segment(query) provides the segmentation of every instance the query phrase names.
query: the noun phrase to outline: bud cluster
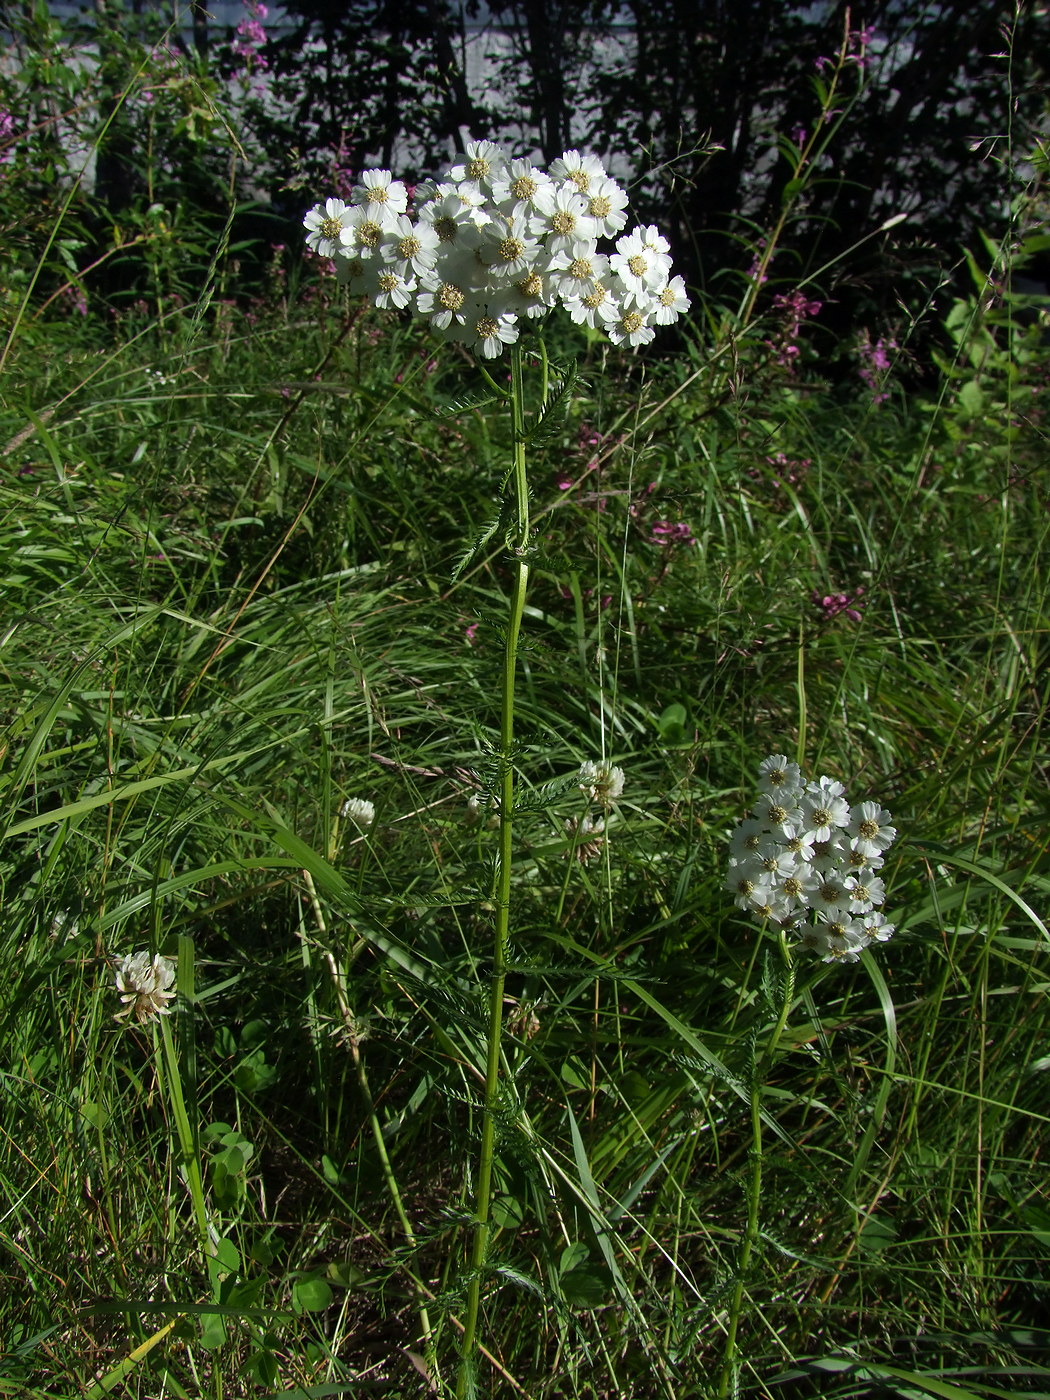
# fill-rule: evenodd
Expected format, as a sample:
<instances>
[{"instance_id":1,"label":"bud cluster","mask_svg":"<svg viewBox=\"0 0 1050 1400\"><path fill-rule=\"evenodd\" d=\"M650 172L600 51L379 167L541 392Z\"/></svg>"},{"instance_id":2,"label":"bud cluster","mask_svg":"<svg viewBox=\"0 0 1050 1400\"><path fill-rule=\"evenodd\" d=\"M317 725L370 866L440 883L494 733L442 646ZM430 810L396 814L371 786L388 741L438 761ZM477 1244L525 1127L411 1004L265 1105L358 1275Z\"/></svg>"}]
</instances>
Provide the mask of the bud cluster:
<instances>
[{"instance_id":1,"label":"bud cluster","mask_svg":"<svg viewBox=\"0 0 1050 1400\"><path fill-rule=\"evenodd\" d=\"M493 358L519 338L519 320L540 317L560 303L576 323L604 330L615 344L642 345L654 339L654 326L673 323L690 305L681 276L672 277L668 242L654 225L635 228L617 239L614 253L599 252L599 240L615 237L627 225L627 194L608 176L598 157L569 149L546 170L525 159L511 159L492 141L468 141L441 178L416 187L413 193L414 217L409 215L409 189L384 169L365 170L347 202L331 197L305 214L306 245L319 255L333 260L339 280L380 307L413 310L441 337L465 343L484 358Z\"/></svg>"},{"instance_id":2,"label":"bud cluster","mask_svg":"<svg viewBox=\"0 0 1050 1400\"><path fill-rule=\"evenodd\" d=\"M895 930L879 911L886 893L878 872L897 833L890 823L890 813L871 800L850 808L842 783L827 777L804 783L799 767L780 753L765 758L759 768L760 798L732 836L727 884L738 906L796 935L801 944L826 960L855 962L868 944L887 941Z\"/></svg>"}]
</instances>

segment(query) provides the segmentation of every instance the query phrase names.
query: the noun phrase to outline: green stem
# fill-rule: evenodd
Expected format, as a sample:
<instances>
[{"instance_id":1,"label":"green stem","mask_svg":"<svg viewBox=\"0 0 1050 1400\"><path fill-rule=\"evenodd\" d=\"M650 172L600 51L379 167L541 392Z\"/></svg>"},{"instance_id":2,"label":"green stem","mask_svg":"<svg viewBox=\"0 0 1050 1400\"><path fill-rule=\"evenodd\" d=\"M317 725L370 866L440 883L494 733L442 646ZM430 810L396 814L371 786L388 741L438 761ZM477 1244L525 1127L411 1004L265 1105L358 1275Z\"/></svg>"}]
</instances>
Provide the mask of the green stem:
<instances>
[{"instance_id":1,"label":"green stem","mask_svg":"<svg viewBox=\"0 0 1050 1400\"><path fill-rule=\"evenodd\" d=\"M525 449L525 424L522 361L519 346L511 346L511 391L514 455L512 471L517 515L510 543L514 558L514 579L504 652L500 732L500 818L492 962L489 984L489 1011L484 1108L475 1199L474 1228L457 1395L462 1400L472 1392L482 1280L491 1232L491 1201L501 1057L501 1041L507 943L509 938L513 836L514 782L513 761L516 655L525 605L529 568L526 558L529 538L529 512Z\"/></svg>"},{"instance_id":2,"label":"green stem","mask_svg":"<svg viewBox=\"0 0 1050 1400\"><path fill-rule=\"evenodd\" d=\"M783 992L777 1020L761 1056L756 1057L753 1065L749 1095L751 1128L750 1170L747 1188L747 1220L740 1246L735 1285L730 1303L725 1345L717 1392L717 1400L724 1400L730 1390L736 1365L737 1337L747 1276L759 1236L759 1216L763 1169L761 1089L782 1035L793 998L795 971L785 935L782 930L779 935L780 950L785 966Z\"/></svg>"}]
</instances>

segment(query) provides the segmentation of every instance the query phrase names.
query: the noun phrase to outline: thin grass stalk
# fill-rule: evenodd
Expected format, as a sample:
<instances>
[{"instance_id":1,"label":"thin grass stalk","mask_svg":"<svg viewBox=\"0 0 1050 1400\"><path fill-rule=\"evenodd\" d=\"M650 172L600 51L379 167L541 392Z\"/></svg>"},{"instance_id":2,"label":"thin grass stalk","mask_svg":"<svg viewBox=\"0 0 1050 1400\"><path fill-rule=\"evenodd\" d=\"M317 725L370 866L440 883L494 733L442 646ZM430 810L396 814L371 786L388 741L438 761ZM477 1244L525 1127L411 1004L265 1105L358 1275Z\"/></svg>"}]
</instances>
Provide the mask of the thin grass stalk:
<instances>
[{"instance_id":1,"label":"thin grass stalk","mask_svg":"<svg viewBox=\"0 0 1050 1400\"><path fill-rule=\"evenodd\" d=\"M777 1049L793 999L795 975L794 965L784 932L780 931L778 940L780 951L785 967L783 988L777 1020L762 1054L754 1059L749 1093L751 1136L750 1167L747 1189L747 1219L738 1259L734 1289L730 1303L725 1344L717 1391L717 1400L725 1400L731 1389L736 1366L737 1336L743 1308L743 1296L752 1257L758 1241L763 1162L761 1095L762 1085Z\"/></svg>"},{"instance_id":2,"label":"thin grass stalk","mask_svg":"<svg viewBox=\"0 0 1050 1400\"><path fill-rule=\"evenodd\" d=\"M327 943L328 927L312 875L304 868L302 872L317 926L326 943L323 951L330 973L353 1062L359 1089L371 1129L386 1186L409 1248L417 1249L417 1238L403 1202L398 1183L388 1152L360 1049L361 1031L348 999L345 977ZM430 1375L440 1382L433 1331L426 1302L426 1293L421 1284L414 1284L417 1297L420 1331Z\"/></svg>"},{"instance_id":3,"label":"thin grass stalk","mask_svg":"<svg viewBox=\"0 0 1050 1400\"><path fill-rule=\"evenodd\" d=\"M499 1094L503 1002L510 919L514 793L513 757L516 657L528 583L529 508L526 469L523 376L520 347L511 345L511 401L513 440L513 483L516 512L510 538L514 567L510 615L505 638L502 681L500 735L500 817L492 964L489 982L489 1009L483 1122L479 1154L466 1310L457 1393L461 1400L472 1393L482 1278L487 1257L491 1226L492 1177L495 1152L495 1124Z\"/></svg>"}]
</instances>

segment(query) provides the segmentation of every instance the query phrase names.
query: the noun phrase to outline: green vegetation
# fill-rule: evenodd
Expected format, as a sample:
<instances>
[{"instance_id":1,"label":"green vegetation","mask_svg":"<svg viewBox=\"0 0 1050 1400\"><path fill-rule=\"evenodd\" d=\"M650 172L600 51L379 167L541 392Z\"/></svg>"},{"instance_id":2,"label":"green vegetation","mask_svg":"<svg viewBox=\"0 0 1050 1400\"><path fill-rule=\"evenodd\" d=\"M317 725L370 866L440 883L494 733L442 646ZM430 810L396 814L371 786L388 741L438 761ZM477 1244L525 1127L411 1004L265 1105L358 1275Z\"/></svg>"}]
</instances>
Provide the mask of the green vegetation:
<instances>
[{"instance_id":1,"label":"green vegetation","mask_svg":"<svg viewBox=\"0 0 1050 1400\"><path fill-rule=\"evenodd\" d=\"M972 251L973 290L922 325L940 347L934 367L910 364L906 329L856 376L851 346L821 349L819 318L785 281L729 306L704 300L650 360L561 321L544 335L552 364L580 367L562 422L528 450L535 549L519 654L515 763L518 779L491 1244L480 1286L478 1395L680 1397L716 1394L736 1297L735 1387L758 1396L1009 1396L1050 1392L1046 1170L1050 1061L1048 881L1046 303L1011 292L1011 273L1038 244L1039 187L1017 202L1011 243ZM52 1397L451 1395L465 1305L485 1076L496 841L487 798L500 786L501 660L514 569L500 527L458 573L465 550L491 527L513 451L507 411L470 405L480 379L468 355L343 296L287 252L258 257L259 286L239 287L224 212L185 235L144 221L127 292L79 312L62 286L80 217L72 197L31 228L25 161L0 186L6 223L28 231L5 269L0 428L0 947L0 1395ZM724 889L729 836L752 799L758 760L784 751L890 808L900 835L884 868L895 937L847 965L798 956L790 985L777 948ZM177 971L170 1019L118 1019L117 965L140 949L170 957ZM593 853L578 838L580 763L607 759L627 776ZM763 1142L756 1230L748 1226L754 1118ZM343 813L349 799L375 804L373 822Z\"/></svg>"}]
</instances>

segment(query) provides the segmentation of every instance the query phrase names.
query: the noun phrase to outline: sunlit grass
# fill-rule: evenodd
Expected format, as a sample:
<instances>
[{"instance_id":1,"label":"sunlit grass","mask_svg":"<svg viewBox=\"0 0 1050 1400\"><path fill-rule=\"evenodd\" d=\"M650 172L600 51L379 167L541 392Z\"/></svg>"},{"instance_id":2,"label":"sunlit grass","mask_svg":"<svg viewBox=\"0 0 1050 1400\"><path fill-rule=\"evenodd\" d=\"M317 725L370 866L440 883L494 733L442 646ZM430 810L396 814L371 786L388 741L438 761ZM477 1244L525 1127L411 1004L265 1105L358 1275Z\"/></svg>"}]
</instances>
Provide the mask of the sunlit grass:
<instances>
[{"instance_id":1,"label":"sunlit grass","mask_svg":"<svg viewBox=\"0 0 1050 1400\"><path fill-rule=\"evenodd\" d=\"M414 1355L423 1300L450 1368L463 1306L462 1260L483 1072L492 835L468 804L492 786L507 568L498 542L452 582L463 548L492 517L508 451L504 425L483 412L446 413L471 376L386 317L332 309L187 330L146 325L125 341L62 330L70 354L46 355L31 341L11 364L0 431L8 472L0 496L3 885L3 1385L7 1394L301 1394L380 1381L397 1394L425 1393ZM884 406L766 372L745 403L721 395L717 370L679 388L707 352L698 335L686 354L647 369L579 343L584 380L560 438L537 449L531 467L539 539L518 690L519 812L493 1271L486 1285L482 1394L700 1395L718 1371L746 1209L749 1057L774 1020L761 938L722 889L728 833L746 808L758 758L802 743L810 773L832 772L887 804L902 835L885 870L897 937L857 968L801 961L787 1028L766 1081L761 1243L745 1280L740 1387L763 1394L993 1393L1045 1391L1047 1051L1046 521L1037 432L1005 441L945 396L897 386ZM202 1241L173 1088L154 1029L118 1025L114 960L146 947L180 958L174 1058L215 1254ZM575 769L605 755L628 775L598 860L573 861L564 822L580 812ZM812 597L864 587L861 619L824 616ZM347 797L374 801L376 822L364 832L339 814ZM777 453L809 464L794 483L769 466ZM658 523L683 523L692 542L662 543ZM396 1194L368 1122L375 1109Z\"/></svg>"}]
</instances>

